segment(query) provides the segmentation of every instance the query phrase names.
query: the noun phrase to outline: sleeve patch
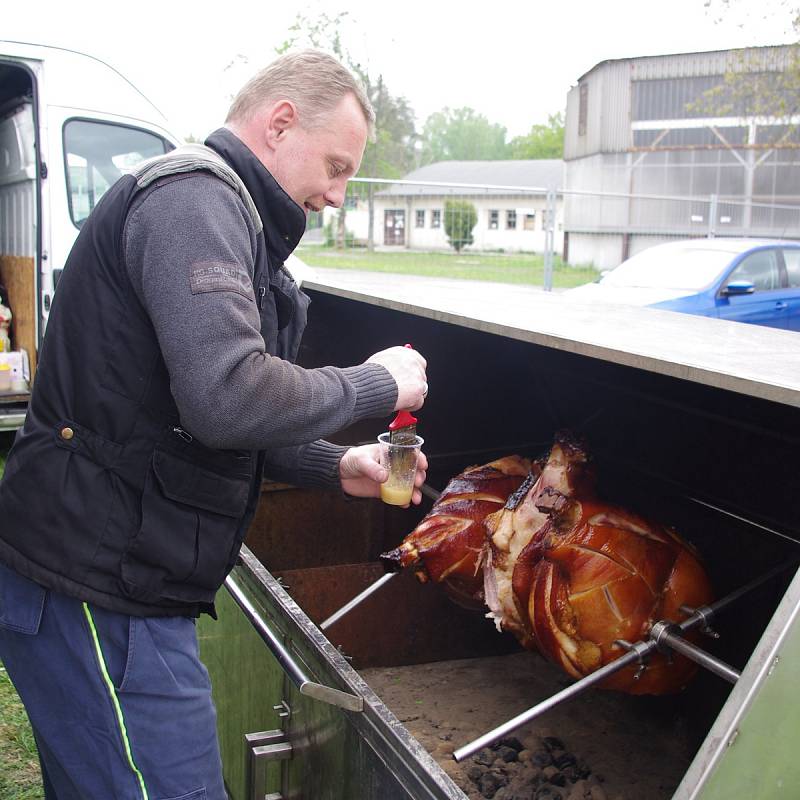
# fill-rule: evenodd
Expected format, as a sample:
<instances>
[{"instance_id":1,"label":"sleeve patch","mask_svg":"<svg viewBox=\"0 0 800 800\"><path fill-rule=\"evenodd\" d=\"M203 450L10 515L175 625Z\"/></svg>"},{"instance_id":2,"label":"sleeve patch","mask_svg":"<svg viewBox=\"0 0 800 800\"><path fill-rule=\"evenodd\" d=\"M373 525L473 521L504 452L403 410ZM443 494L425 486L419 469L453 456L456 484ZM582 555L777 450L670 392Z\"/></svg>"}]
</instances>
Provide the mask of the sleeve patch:
<instances>
[{"instance_id":1,"label":"sleeve patch","mask_svg":"<svg viewBox=\"0 0 800 800\"><path fill-rule=\"evenodd\" d=\"M213 262L206 262L196 262L190 265L190 284L192 294L220 291L232 291L253 300L253 291L252 280L246 269L236 264Z\"/></svg>"}]
</instances>

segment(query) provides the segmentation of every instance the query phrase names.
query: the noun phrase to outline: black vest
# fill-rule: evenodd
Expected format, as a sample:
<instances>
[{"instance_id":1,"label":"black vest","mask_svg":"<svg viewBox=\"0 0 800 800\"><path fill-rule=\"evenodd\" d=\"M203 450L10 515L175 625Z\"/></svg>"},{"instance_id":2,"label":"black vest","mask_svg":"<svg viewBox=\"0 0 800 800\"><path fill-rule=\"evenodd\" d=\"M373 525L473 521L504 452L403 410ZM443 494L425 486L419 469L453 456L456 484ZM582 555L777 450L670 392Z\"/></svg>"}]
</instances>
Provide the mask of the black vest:
<instances>
[{"instance_id":1,"label":"black vest","mask_svg":"<svg viewBox=\"0 0 800 800\"><path fill-rule=\"evenodd\" d=\"M153 327L131 284L121 254L123 225L134 197L143 190L131 175L123 177L106 193L83 226L66 263L52 307L28 413L9 456L0 490L0 559L21 574L48 587L119 612L147 616L213 614L213 596L233 566L260 494L262 456L256 452L209 449L183 430ZM302 235L306 217L249 150L230 132L220 129L206 141L241 177L265 226L258 236L253 281L267 353L294 360L305 323L308 300L282 266Z\"/></svg>"}]
</instances>

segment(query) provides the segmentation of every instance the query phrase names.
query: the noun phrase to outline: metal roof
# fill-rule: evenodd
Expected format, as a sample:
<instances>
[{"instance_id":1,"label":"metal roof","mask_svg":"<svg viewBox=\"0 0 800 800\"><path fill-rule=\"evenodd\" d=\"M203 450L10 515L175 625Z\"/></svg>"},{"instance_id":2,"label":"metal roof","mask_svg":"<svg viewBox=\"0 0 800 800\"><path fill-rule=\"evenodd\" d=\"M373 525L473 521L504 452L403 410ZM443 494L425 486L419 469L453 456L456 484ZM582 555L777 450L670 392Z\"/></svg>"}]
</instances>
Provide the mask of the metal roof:
<instances>
[{"instance_id":1,"label":"metal roof","mask_svg":"<svg viewBox=\"0 0 800 800\"><path fill-rule=\"evenodd\" d=\"M581 82L594 71L609 65L629 65L632 71L632 79L677 77L693 75L718 74L728 71L750 71L754 68L748 65L755 63L765 71L786 69L786 63L796 57L797 44L783 44L766 46L640 56L617 59L609 59L597 63L578 78L577 83Z\"/></svg>"},{"instance_id":2,"label":"metal roof","mask_svg":"<svg viewBox=\"0 0 800 800\"><path fill-rule=\"evenodd\" d=\"M563 185L564 162L560 159L540 159L536 160L469 161L441 161L416 169L404 176L403 182L419 181L446 184L461 184L454 187L422 185L392 184L377 194L406 195L508 195L513 193L514 187L547 189L553 188L560 192ZM485 186L492 188L479 188Z\"/></svg>"}]
</instances>

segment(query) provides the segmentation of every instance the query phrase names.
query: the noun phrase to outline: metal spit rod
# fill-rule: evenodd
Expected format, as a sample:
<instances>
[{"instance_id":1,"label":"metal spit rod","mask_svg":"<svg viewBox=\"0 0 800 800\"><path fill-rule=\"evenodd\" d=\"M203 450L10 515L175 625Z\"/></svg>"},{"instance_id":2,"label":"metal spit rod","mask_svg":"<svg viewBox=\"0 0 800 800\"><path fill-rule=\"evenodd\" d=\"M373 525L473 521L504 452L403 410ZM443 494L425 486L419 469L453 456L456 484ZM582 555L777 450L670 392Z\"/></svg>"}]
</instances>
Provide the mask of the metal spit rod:
<instances>
[{"instance_id":1,"label":"metal spit rod","mask_svg":"<svg viewBox=\"0 0 800 800\"><path fill-rule=\"evenodd\" d=\"M675 649L692 660L735 684L740 674L733 668L683 639L679 634L708 623L716 613L744 595L796 564L790 564L777 567L710 605L693 610L689 617L678 624L663 620L652 627L649 640L643 640L629 646L628 653L595 671L466 745L454 751L453 758L459 762L514 731L559 704L566 701L628 666L640 661L659 646ZM657 640L656 635L660 635L661 641Z\"/></svg>"},{"instance_id":2,"label":"metal spit rod","mask_svg":"<svg viewBox=\"0 0 800 800\"><path fill-rule=\"evenodd\" d=\"M344 616L361 603L368 597L382 587L385 583L400 573L395 572L390 572L384 574L330 616L319 625L320 629L324 631Z\"/></svg>"},{"instance_id":3,"label":"metal spit rod","mask_svg":"<svg viewBox=\"0 0 800 800\"><path fill-rule=\"evenodd\" d=\"M319 626L322 631L326 630L353 609L359 605L371 595L377 591L392 578L399 574L399 572L389 572L381 576L326 619ZM422 494L435 502L439 497L441 493L424 483L420 488Z\"/></svg>"}]
</instances>

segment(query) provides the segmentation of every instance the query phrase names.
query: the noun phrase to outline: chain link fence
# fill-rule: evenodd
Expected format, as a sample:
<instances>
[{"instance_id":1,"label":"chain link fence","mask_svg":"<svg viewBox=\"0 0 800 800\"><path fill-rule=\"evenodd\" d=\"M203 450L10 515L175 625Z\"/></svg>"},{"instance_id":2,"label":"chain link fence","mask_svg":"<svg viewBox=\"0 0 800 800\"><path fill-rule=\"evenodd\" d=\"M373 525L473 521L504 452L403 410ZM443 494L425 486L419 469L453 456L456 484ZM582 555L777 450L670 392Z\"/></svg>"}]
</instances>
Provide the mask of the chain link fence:
<instances>
[{"instance_id":1,"label":"chain link fence","mask_svg":"<svg viewBox=\"0 0 800 800\"><path fill-rule=\"evenodd\" d=\"M513 268L527 261L536 268L537 280L548 290L552 288L554 268L562 269L567 265L609 269L644 248L675 238L718 237L754 237L800 239L800 205L759 202L716 195L697 197L613 193L533 187L357 178L350 182L343 209L326 209L324 214L312 215L300 255L308 260L327 251L331 265L357 263L368 269L376 254L395 254L406 264L429 262L434 258L455 268L471 259Z\"/></svg>"}]
</instances>

